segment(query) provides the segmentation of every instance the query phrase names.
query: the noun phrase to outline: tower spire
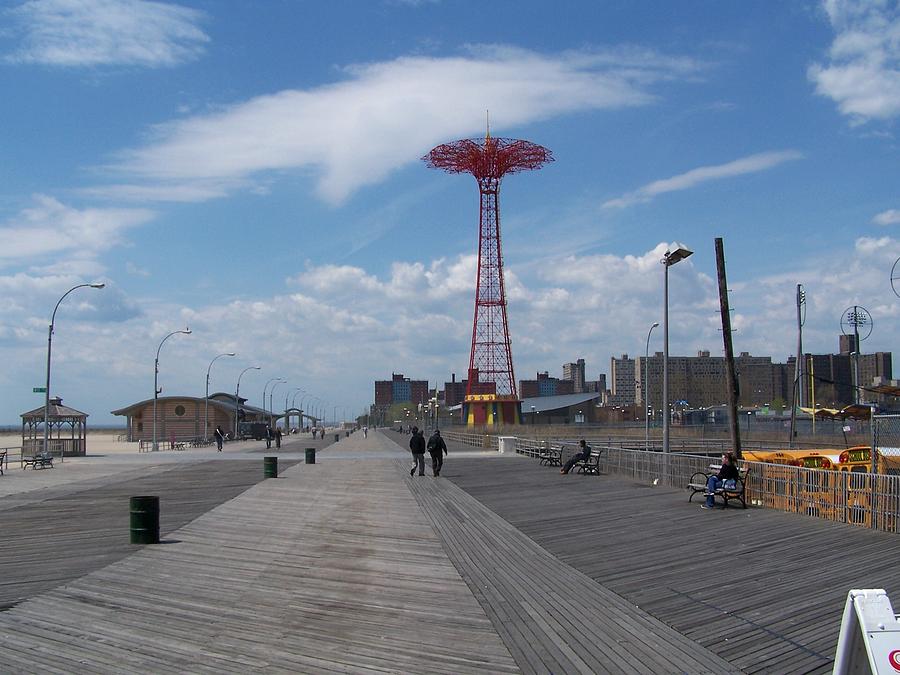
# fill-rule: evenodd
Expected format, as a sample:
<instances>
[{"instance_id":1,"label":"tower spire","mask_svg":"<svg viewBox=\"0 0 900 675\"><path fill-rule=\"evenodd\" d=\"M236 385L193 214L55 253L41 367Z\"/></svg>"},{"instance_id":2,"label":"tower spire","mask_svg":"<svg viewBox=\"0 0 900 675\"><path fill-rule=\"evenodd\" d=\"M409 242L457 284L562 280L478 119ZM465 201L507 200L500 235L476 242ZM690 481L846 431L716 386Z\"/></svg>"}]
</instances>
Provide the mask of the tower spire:
<instances>
[{"instance_id":1,"label":"tower spire","mask_svg":"<svg viewBox=\"0 0 900 675\"><path fill-rule=\"evenodd\" d=\"M491 138L490 130L489 111L490 110L486 110L486 132L485 139L488 140Z\"/></svg>"}]
</instances>

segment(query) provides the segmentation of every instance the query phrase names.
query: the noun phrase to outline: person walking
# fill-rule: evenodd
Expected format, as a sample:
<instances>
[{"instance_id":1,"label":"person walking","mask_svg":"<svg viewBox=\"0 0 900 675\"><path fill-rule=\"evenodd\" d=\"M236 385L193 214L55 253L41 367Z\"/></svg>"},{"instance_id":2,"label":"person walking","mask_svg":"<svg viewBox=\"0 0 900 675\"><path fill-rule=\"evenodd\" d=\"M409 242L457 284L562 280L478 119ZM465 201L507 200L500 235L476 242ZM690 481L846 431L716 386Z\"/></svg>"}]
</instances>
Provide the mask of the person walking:
<instances>
[{"instance_id":1,"label":"person walking","mask_svg":"<svg viewBox=\"0 0 900 675\"><path fill-rule=\"evenodd\" d=\"M214 435L217 446L217 451L221 452L223 448L224 438L224 433L221 428L218 424L214 431Z\"/></svg>"},{"instance_id":2,"label":"person walking","mask_svg":"<svg viewBox=\"0 0 900 675\"><path fill-rule=\"evenodd\" d=\"M441 437L439 429L436 428L434 431L427 444L427 448L431 456L432 462L433 476L438 477L442 468L443 462L443 458L447 453L447 447L443 438Z\"/></svg>"},{"instance_id":3,"label":"person walking","mask_svg":"<svg viewBox=\"0 0 900 675\"><path fill-rule=\"evenodd\" d=\"M585 440L582 438L579 442L579 452L573 455L565 464L560 471L561 474L568 474L572 467L578 462L583 460L585 461L589 459L591 454L591 447L587 445Z\"/></svg>"},{"instance_id":4,"label":"person walking","mask_svg":"<svg viewBox=\"0 0 900 675\"><path fill-rule=\"evenodd\" d=\"M274 433L276 449L280 449L282 440L282 433L281 428L276 426Z\"/></svg>"},{"instance_id":5,"label":"person walking","mask_svg":"<svg viewBox=\"0 0 900 675\"><path fill-rule=\"evenodd\" d=\"M271 428L267 424L266 428L265 433L266 448L270 450L271 446L273 435Z\"/></svg>"},{"instance_id":6,"label":"person walking","mask_svg":"<svg viewBox=\"0 0 900 675\"><path fill-rule=\"evenodd\" d=\"M419 431L417 427L414 426L411 431L411 436L409 444L413 459L413 464L410 471L411 476L415 475L416 470L418 467L418 476L424 476L424 457L426 449L426 444L423 433Z\"/></svg>"}]
</instances>

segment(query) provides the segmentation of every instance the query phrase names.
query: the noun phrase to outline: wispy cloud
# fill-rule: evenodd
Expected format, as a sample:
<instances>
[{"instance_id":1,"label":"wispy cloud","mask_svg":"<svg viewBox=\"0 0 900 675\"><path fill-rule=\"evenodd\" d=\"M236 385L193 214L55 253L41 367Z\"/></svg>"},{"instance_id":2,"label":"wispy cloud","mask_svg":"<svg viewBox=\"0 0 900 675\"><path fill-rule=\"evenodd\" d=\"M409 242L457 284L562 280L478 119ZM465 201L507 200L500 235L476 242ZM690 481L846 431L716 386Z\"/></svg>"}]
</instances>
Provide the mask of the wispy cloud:
<instances>
[{"instance_id":1,"label":"wispy cloud","mask_svg":"<svg viewBox=\"0 0 900 675\"><path fill-rule=\"evenodd\" d=\"M896 2L868 0L823 0L823 6L836 33L829 52L830 60L827 64L812 64L807 74L816 86L816 92L835 101L842 113L851 117L855 123L862 123L871 119L891 119L900 114L900 6Z\"/></svg>"},{"instance_id":2,"label":"wispy cloud","mask_svg":"<svg viewBox=\"0 0 900 675\"><path fill-rule=\"evenodd\" d=\"M891 209L886 211L885 211L878 214L873 217L872 222L879 225L885 225L900 224L900 209Z\"/></svg>"},{"instance_id":3,"label":"wispy cloud","mask_svg":"<svg viewBox=\"0 0 900 675\"><path fill-rule=\"evenodd\" d=\"M70 252L83 261L120 243L122 231L146 223L154 217L153 212L145 209L102 209L92 208L80 210L66 205L54 198L46 195L34 195L34 205L22 211L19 215L0 225L0 239L4 244L0 249L0 265L42 258L48 254Z\"/></svg>"},{"instance_id":4,"label":"wispy cloud","mask_svg":"<svg viewBox=\"0 0 900 675\"><path fill-rule=\"evenodd\" d=\"M686 77L700 68L695 62L644 51L577 51L548 55L511 47L481 46L468 48L464 55L442 58L414 56L344 68L345 80L309 90L285 90L230 106L214 114L201 115L160 125L155 131L156 140L143 147L124 151L110 169L138 187L120 185L99 189L162 199L169 188L177 199L204 199L272 171L307 169L318 175L318 194L336 204L362 186L377 183L402 165L414 162L437 143L483 132L485 108L491 110L493 128L502 130L580 110L619 108L646 105L655 99L649 87L662 80Z\"/></svg>"},{"instance_id":5,"label":"wispy cloud","mask_svg":"<svg viewBox=\"0 0 900 675\"><path fill-rule=\"evenodd\" d=\"M798 151L789 150L760 153L719 165L700 167L672 177L655 181L603 204L603 208L624 208L639 203L648 202L658 195L692 188L703 183L767 170L786 162L800 159L804 156Z\"/></svg>"},{"instance_id":6,"label":"wispy cloud","mask_svg":"<svg viewBox=\"0 0 900 675\"><path fill-rule=\"evenodd\" d=\"M126 65L153 67L171 66L198 58L210 38L197 26L204 14L196 10L173 4L143 0L30 0L7 12L24 33L19 48L5 58L9 61L67 67Z\"/></svg>"}]
</instances>

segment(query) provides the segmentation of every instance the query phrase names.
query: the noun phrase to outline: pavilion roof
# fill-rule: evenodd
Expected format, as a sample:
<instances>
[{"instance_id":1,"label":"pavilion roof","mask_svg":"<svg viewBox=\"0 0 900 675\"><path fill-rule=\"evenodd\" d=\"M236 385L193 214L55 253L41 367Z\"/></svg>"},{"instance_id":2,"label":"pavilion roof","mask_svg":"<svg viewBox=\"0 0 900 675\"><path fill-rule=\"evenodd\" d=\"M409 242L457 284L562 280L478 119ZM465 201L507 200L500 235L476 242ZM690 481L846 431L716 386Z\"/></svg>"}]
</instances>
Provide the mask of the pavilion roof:
<instances>
[{"instance_id":1,"label":"pavilion roof","mask_svg":"<svg viewBox=\"0 0 900 675\"><path fill-rule=\"evenodd\" d=\"M50 399L48 415L49 419L86 419L88 414L77 410L68 406L63 405L61 397L55 397ZM40 419L44 418L45 409L42 404L40 407L30 411L21 414L22 420Z\"/></svg>"}]
</instances>

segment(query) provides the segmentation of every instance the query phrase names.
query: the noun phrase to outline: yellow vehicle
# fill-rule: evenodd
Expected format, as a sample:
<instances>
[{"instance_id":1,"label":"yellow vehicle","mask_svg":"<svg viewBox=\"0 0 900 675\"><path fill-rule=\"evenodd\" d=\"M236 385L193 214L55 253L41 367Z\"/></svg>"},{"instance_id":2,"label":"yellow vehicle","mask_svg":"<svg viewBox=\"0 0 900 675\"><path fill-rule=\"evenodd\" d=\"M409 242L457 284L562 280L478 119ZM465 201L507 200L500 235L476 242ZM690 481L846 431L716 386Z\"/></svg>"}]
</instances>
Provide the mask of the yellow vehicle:
<instances>
[{"instance_id":1,"label":"yellow vehicle","mask_svg":"<svg viewBox=\"0 0 900 675\"><path fill-rule=\"evenodd\" d=\"M787 449L776 451L743 451L741 456L744 460L818 469L835 470L841 456L841 449Z\"/></svg>"},{"instance_id":2,"label":"yellow vehicle","mask_svg":"<svg viewBox=\"0 0 900 675\"><path fill-rule=\"evenodd\" d=\"M775 451L744 451L742 455L744 460L817 469L831 470L835 471L865 473L871 471L871 446L855 446L847 449L787 449ZM878 463L878 473L900 473L900 449L896 453L884 454L879 452Z\"/></svg>"}]
</instances>

